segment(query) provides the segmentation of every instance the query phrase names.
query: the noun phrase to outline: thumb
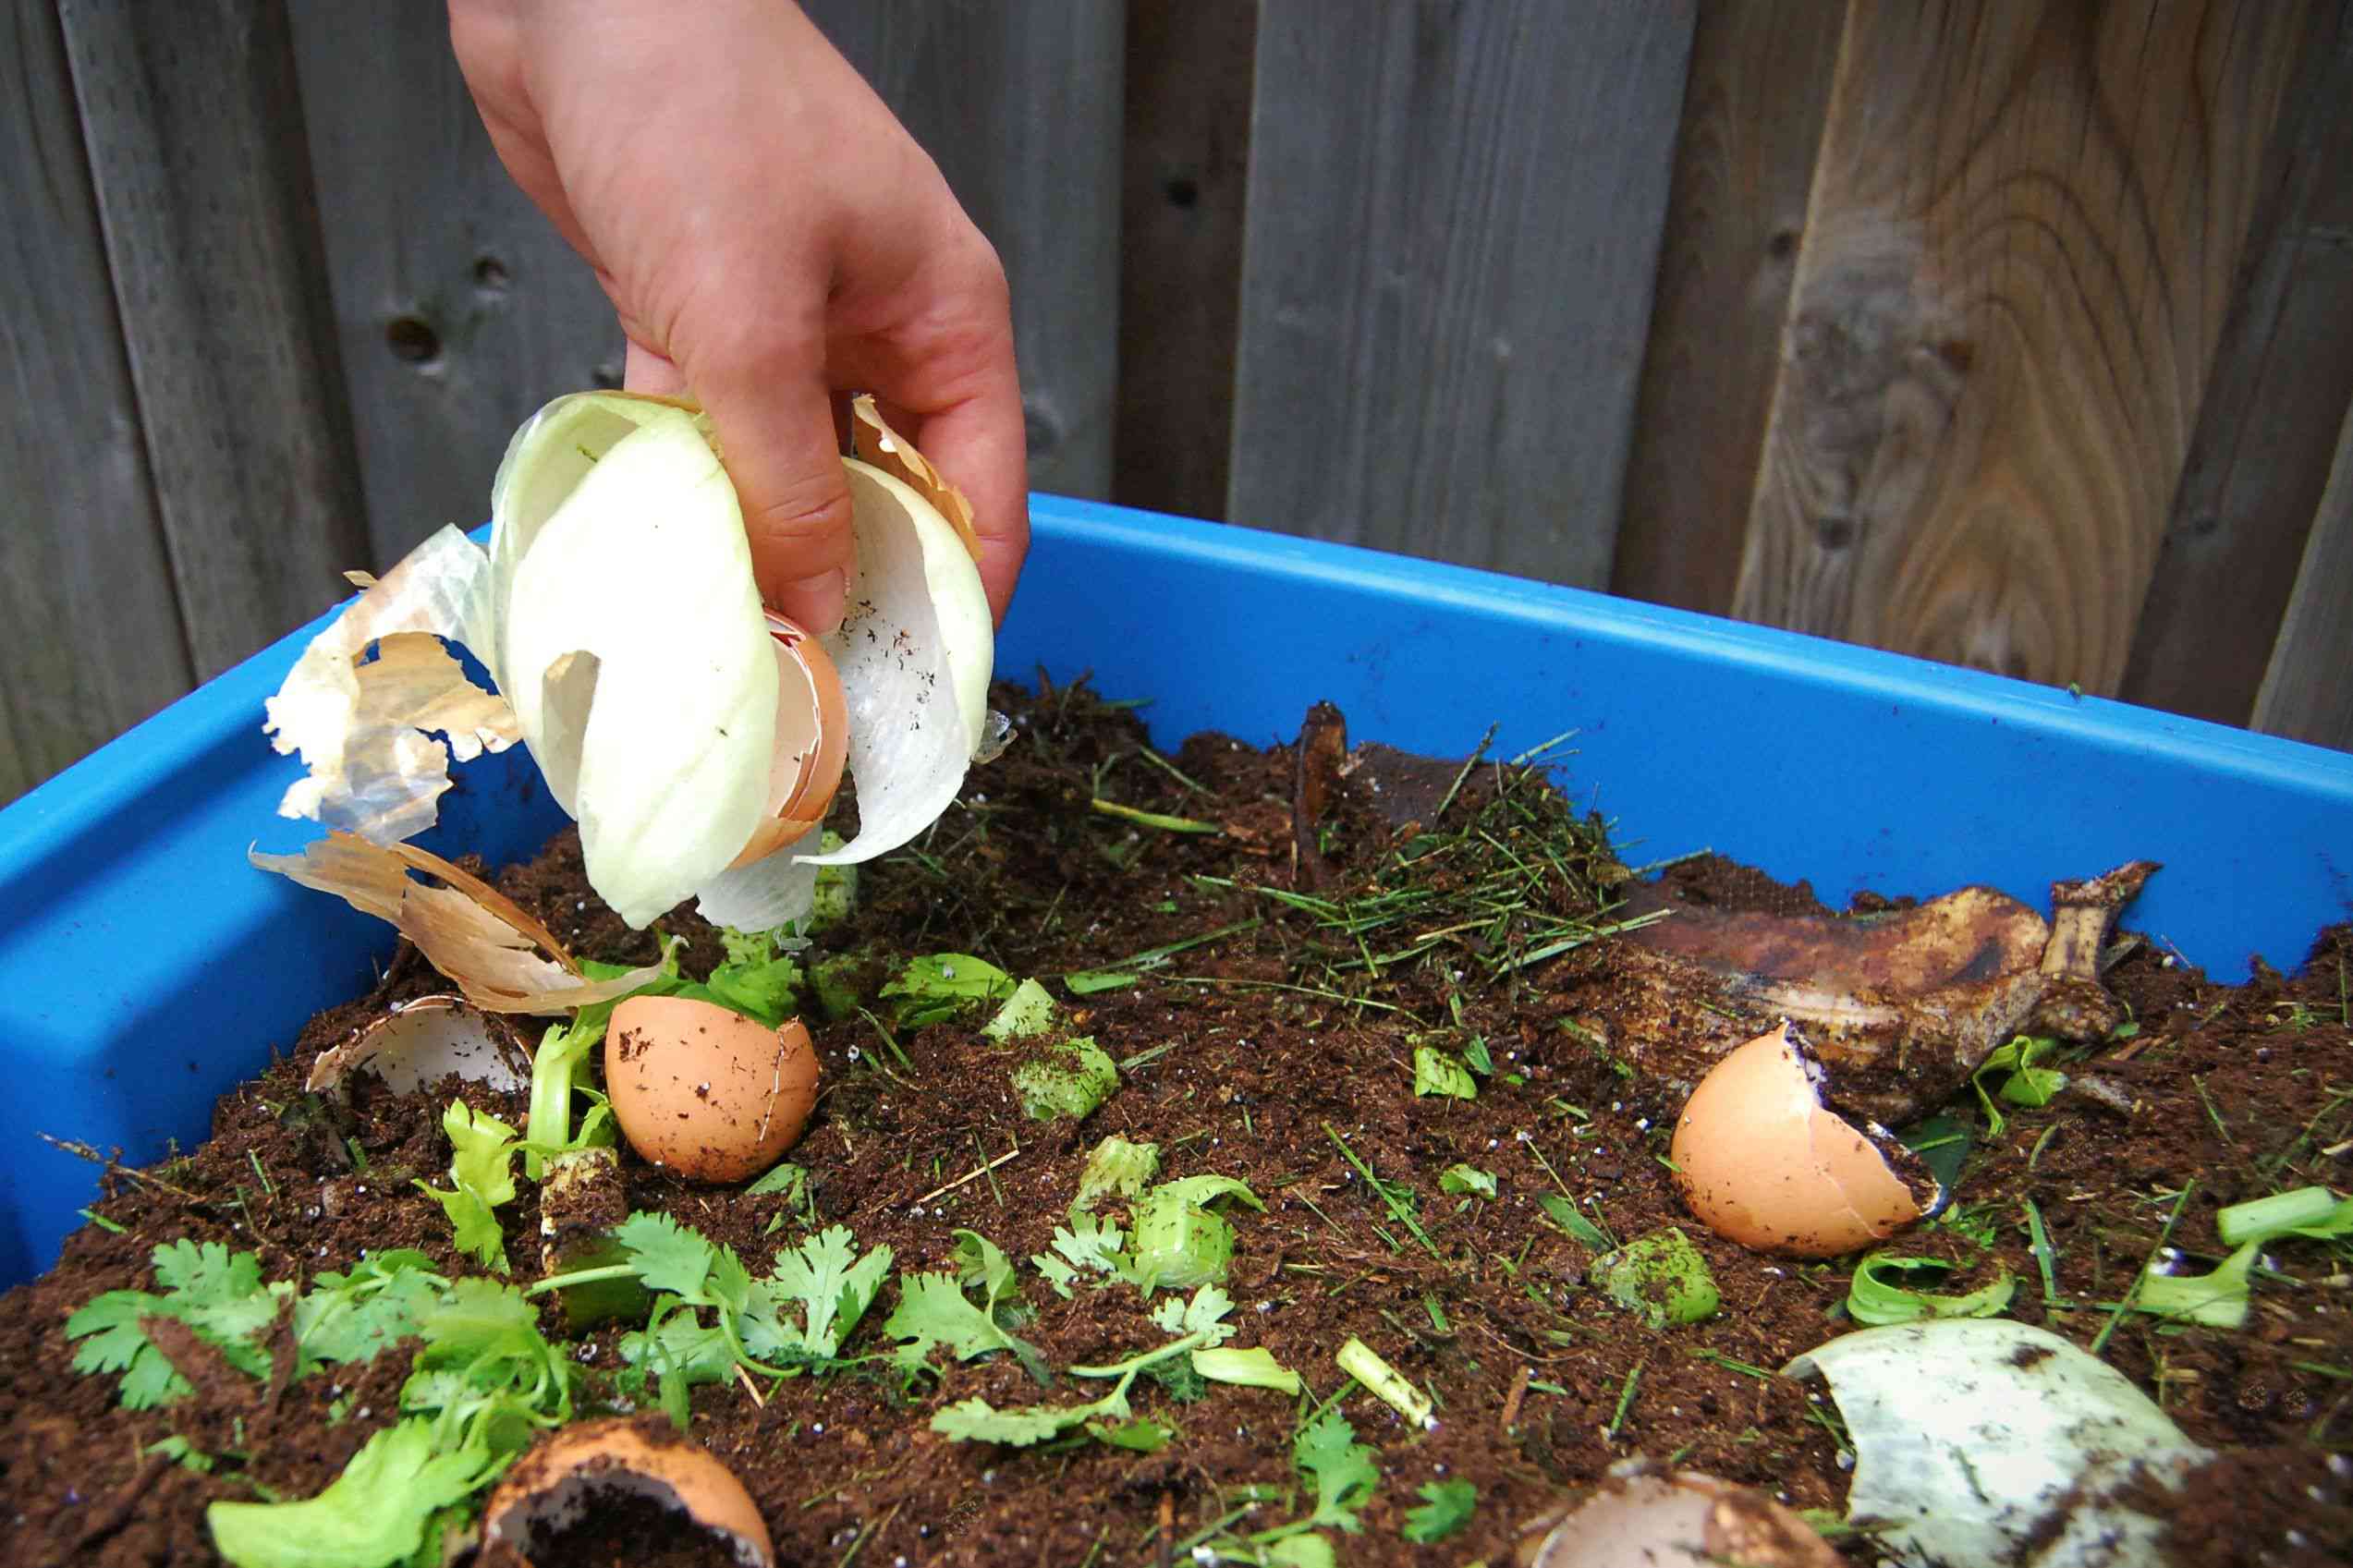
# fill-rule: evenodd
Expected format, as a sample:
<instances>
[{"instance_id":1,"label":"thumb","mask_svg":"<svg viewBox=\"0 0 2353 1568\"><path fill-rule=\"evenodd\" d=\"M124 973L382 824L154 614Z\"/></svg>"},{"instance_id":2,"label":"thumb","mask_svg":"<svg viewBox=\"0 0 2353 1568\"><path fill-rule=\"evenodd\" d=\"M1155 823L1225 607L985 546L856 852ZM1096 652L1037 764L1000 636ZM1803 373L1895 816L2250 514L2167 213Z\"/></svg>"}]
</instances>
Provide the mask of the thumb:
<instances>
[{"instance_id":1,"label":"thumb","mask_svg":"<svg viewBox=\"0 0 2353 1568\"><path fill-rule=\"evenodd\" d=\"M831 632L843 619L848 570L855 562L850 500L828 390L822 381L789 377L741 379L725 369L713 375L693 377L696 392L712 419L725 463L741 504L756 582L766 603L812 632Z\"/></svg>"}]
</instances>

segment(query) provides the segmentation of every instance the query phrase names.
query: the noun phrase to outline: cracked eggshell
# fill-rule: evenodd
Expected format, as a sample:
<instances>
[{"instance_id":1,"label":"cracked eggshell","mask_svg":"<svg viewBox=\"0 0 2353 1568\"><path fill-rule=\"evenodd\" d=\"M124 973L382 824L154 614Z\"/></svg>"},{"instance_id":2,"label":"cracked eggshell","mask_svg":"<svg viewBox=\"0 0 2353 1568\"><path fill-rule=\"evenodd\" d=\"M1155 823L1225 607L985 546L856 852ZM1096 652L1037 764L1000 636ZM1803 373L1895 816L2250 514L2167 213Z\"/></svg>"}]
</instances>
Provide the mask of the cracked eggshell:
<instances>
[{"instance_id":1,"label":"cracked eggshell","mask_svg":"<svg viewBox=\"0 0 2353 1568\"><path fill-rule=\"evenodd\" d=\"M1564 1510L1550 1512L1523 1530L1516 1560L1522 1568L1625 1568L1635 1563L1655 1568L1835 1568L1841 1559L1801 1518L1761 1492L1693 1472L1663 1474L1639 1469L1613 1475Z\"/></svg>"},{"instance_id":2,"label":"cracked eggshell","mask_svg":"<svg viewBox=\"0 0 2353 1568\"><path fill-rule=\"evenodd\" d=\"M512 1468L491 1496L483 1514L483 1545L506 1548L528 1563L539 1540L592 1513L601 1501L642 1495L679 1511L725 1543L744 1568L773 1568L774 1544L755 1503L732 1471L689 1438L665 1432L649 1432L623 1417L574 1424L541 1441Z\"/></svg>"},{"instance_id":3,"label":"cracked eggshell","mask_svg":"<svg viewBox=\"0 0 2353 1568\"><path fill-rule=\"evenodd\" d=\"M696 1181L743 1181L769 1168L799 1138L814 1106L819 1067L809 1033L798 1018L774 1029L718 1004L685 996L631 996L616 1008L607 1027L603 1061L607 1093L620 1130L640 1156Z\"/></svg>"},{"instance_id":4,"label":"cracked eggshell","mask_svg":"<svg viewBox=\"0 0 2353 1568\"><path fill-rule=\"evenodd\" d=\"M1896 1164L1918 1169L1916 1161L1875 1124L1868 1136L1823 1103L1823 1070L1787 1021L1731 1051L1699 1082L1678 1120L1670 1154L1678 1188L1690 1211L1717 1234L1756 1250L1809 1258L1835 1257L1892 1235L1926 1213L1937 1198L1932 1179L1918 1175L1930 1196L1924 1202Z\"/></svg>"}]
</instances>

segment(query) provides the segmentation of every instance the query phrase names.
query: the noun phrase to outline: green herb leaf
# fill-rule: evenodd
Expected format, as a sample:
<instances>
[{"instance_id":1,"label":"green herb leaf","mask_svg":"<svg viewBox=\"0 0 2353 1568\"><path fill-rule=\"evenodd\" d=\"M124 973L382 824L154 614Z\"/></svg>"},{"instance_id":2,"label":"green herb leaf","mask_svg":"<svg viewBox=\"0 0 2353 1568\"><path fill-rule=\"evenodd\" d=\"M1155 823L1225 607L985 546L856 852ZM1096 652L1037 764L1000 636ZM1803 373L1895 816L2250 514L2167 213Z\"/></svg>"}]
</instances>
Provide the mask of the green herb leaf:
<instances>
[{"instance_id":1,"label":"green herb leaf","mask_svg":"<svg viewBox=\"0 0 2353 1568\"><path fill-rule=\"evenodd\" d=\"M995 1015L981 1029L984 1037L996 1042L1043 1033L1052 1028L1057 1008L1050 993L1034 978L1024 978Z\"/></svg>"},{"instance_id":2,"label":"green herb leaf","mask_svg":"<svg viewBox=\"0 0 2353 1568\"><path fill-rule=\"evenodd\" d=\"M1119 1086L1116 1066L1091 1038L1079 1037L1051 1046L1045 1053L1015 1068L1010 1077L1026 1115L1038 1121L1065 1117L1081 1119L1092 1113Z\"/></svg>"},{"instance_id":3,"label":"green herb leaf","mask_svg":"<svg viewBox=\"0 0 2353 1568\"><path fill-rule=\"evenodd\" d=\"M1549 1217L1574 1239L1595 1252L1606 1252L1615 1246L1611 1237L1566 1197L1556 1193L1544 1193L1538 1196L1539 1205Z\"/></svg>"},{"instance_id":4,"label":"green herb leaf","mask_svg":"<svg viewBox=\"0 0 2353 1568\"><path fill-rule=\"evenodd\" d=\"M515 1197L516 1189L511 1162L517 1141L514 1130L495 1117L475 1111L463 1100L453 1100L444 1115L443 1126L451 1142L453 1191L438 1189L421 1180L415 1184L439 1202L453 1226L458 1249L504 1274L509 1270L503 1234L494 1209Z\"/></svg>"},{"instance_id":5,"label":"green herb leaf","mask_svg":"<svg viewBox=\"0 0 2353 1568\"><path fill-rule=\"evenodd\" d=\"M917 1273L901 1275L901 1302L883 1325L885 1335L904 1342L893 1359L909 1373L927 1365L931 1348L943 1345L960 1362L998 1349L1011 1352L1043 1387L1054 1381L1041 1351L1010 1332L999 1320L999 1312L1020 1302L1011 1261L993 1244L974 1231L957 1231L959 1274ZM964 1293L972 1282L983 1285L983 1302L975 1306Z\"/></svg>"},{"instance_id":6,"label":"green herb leaf","mask_svg":"<svg viewBox=\"0 0 2353 1568\"><path fill-rule=\"evenodd\" d=\"M1441 1191L1450 1195L1469 1194L1489 1198L1496 1197L1498 1190L1496 1179L1491 1173L1466 1163L1457 1163L1446 1169L1440 1177Z\"/></svg>"},{"instance_id":7,"label":"green herb leaf","mask_svg":"<svg viewBox=\"0 0 2353 1568\"><path fill-rule=\"evenodd\" d=\"M1591 1278L1617 1304L1641 1315L1652 1329L1700 1322L1714 1315L1720 1304L1719 1293L1703 1258L1680 1228L1668 1227L1637 1238L1594 1260Z\"/></svg>"},{"instance_id":8,"label":"green herb leaf","mask_svg":"<svg viewBox=\"0 0 2353 1568\"><path fill-rule=\"evenodd\" d=\"M1013 978L1003 970L973 955L950 953L917 957L880 990L879 996L889 1006L895 1027L915 1028L957 1018L969 1009L1000 1003L1010 997L1017 988Z\"/></svg>"},{"instance_id":9,"label":"green herb leaf","mask_svg":"<svg viewBox=\"0 0 2353 1568\"><path fill-rule=\"evenodd\" d=\"M1416 1047L1414 1054L1414 1092L1419 1097L1439 1096L1475 1100L1478 1093L1477 1084L1469 1070L1459 1058L1433 1047L1425 1045Z\"/></svg>"},{"instance_id":10,"label":"green herb leaf","mask_svg":"<svg viewBox=\"0 0 2353 1568\"><path fill-rule=\"evenodd\" d=\"M240 1370L260 1378L269 1373L268 1358L250 1342L275 1320L281 1300L292 1291L290 1285L263 1283L257 1256L248 1250L233 1254L217 1242L195 1243L184 1239L156 1246L151 1257L162 1295L128 1290L105 1292L67 1317L67 1337L80 1340L72 1364L81 1373L120 1372L120 1399L128 1409L152 1408L194 1391L140 1327L141 1319L162 1317L186 1323Z\"/></svg>"},{"instance_id":11,"label":"green herb leaf","mask_svg":"<svg viewBox=\"0 0 2353 1568\"><path fill-rule=\"evenodd\" d=\"M1418 1491L1425 1502L1408 1510L1406 1521L1400 1532L1406 1540L1419 1544L1430 1544L1457 1533L1469 1523L1476 1509L1477 1490L1475 1484L1457 1478L1425 1483Z\"/></svg>"},{"instance_id":12,"label":"green herb leaf","mask_svg":"<svg viewBox=\"0 0 2353 1568\"><path fill-rule=\"evenodd\" d=\"M433 1514L464 1500L488 1482L504 1456L481 1440L453 1450L441 1447L431 1420L405 1419L374 1434L334 1481L313 1498L280 1503L213 1502L206 1513L216 1550L239 1568L373 1568L409 1560L421 1550Z\"/></svg>"},{"instance_id":13,"label":"green herb leaf","mask_svg":"<svg viewBox=\"0 0 2353 1568\"><path fill-rule=\"evenodd\" d=\"M1270 1389L1294 1395L1303 1392L1303 1382L1297 1373L1280 1364L1265 1347L1206 1347L1190 1352L1192 1368L1210 1381Z\"/></svg>"},{"instance_id":14,"label":"green herb leaf","mask_svg":"<svg viewBox=\"0 0 2353 1568\"><path fill-rule=\"evenodd\" d=\"M1294 1440L1294 1463L1314 1481L1317 1503L1304 1528L1335 1527L1352 1535L1362 1531L1359 1513L1378 1487L1379 1473L1375 1450L1357 1441L1354 1428L1336 1408L1329 1408L1299 1431Z\"/></svg>"},{"instance_id":15,"label":"green herb leaf","mask_svg":"<svg viewBox=\"0 0 2353 1568\"><path fill-rule=\"evenodd\" d=\"M1080 1174L1078 1194L1070 1207L1073 1214L1091 1210L1097 1202L1108 1196L1132 1198L1143 1193L1161 1165L1157 1144L1136 1144L1115 1134L1103 1139L1091 1152Z\"/></svg>"},{"instance_id":16,"label":"green herb leaf","mask_svg":"<svg viewBox=\"0 0 2353 1568\"><path fill-rule=\"evenodd\" d=\"M1953 1266L1937 1258L1903 1257L1875 1252L1860 1260L1852 1278L1847 1303L1848 1314L1859 1322L1874 1325L1909 1321L1925 1318L1996 1317L2006 1307L2015 1294L2016 1279L2005 1270L1993 1283L1957 1297L1913 1290L1895 1282L1894 1275L1924 1273L1939 1277Z\"/></svg>"}]
</instances>

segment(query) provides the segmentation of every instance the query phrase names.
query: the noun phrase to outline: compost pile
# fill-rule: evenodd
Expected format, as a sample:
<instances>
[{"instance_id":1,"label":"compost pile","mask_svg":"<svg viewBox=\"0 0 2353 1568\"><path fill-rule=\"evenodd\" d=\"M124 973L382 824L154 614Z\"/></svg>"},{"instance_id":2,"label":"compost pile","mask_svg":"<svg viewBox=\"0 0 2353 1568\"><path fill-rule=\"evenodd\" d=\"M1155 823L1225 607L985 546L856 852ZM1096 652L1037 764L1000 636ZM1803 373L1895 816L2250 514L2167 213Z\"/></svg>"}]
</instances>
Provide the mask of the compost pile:
<instances>
[{"instance_id":1,"label":"compost pile","mask_svg":"<svg viewBox=\"0 0 2353 1568\"><path fill-rule=\"evenodd\" d=\"M528 1297L558 1359L579 1368L576 1416L628 1411L654 1438L675 1416L750 1489L785 1564L1310 1562L1309 1536L1349 1563L1511 1562L1520 1525L1634 1454L1758 1488L1798 1510L1855 1562L1874 1560L1871 1534L1842 1523L1856 1453L1834 1400L1779 1369L1854 1327L1858 1257L1810 1262L1746 1250L1693 1221L1665 1161L1688 1087L1616 1050L1642 985L1623 925L1632 887L1689 909L1823 913L1811 895L1709 856L1642 871L1532 769L1346 748L1340 715L1319 710L1286 745L1201 735L1164 757L1127 706L1079 687L994 693L1020 735L924 839L864 869L854 910L801 954L823 1090L789 1169L752 1185L697 1185L620 1150L628 1203L733 1251L753 1275L838 1227L858 1257L890 1249L871 1301L829 1355L783 1379L733 1366L658 1388L625 1321L568 1331L553 1293ZM1959 1170L1953 1204L1883 1248L1935 1263L1881 1275L1951 1300L1991 1292L2002 1314L2095 1351L2217 1457L2148 1505L2179 1562L2320 1564L2353 1544L2353 1238L2318 1234L2265 1245L2235 1327L2134 1306L2143 1272L2202 1274L2229 1258L2214 1219L2228 1205L2346 1179L2353 1136L2348 932L2334 930L2298 969L2230 988L2133 939L2103 976L2125 1020L2088 1045L2030 1050L1950 1096L1911 1141ZM418 1344L304 1366L290 1307L230 1322L257 1282L355 1277L368 1258L413 1247L443 1279L484 1275L427 1185L450 1185L450 1100L521 1127L524 1098L454 1080L406 1095L362 1077L347 1103L303 1087L318 1052L443 981L406 948L372 993L317 1017L267 1074L220 1100L206 1145L146 1171L114 1170L58 1266L0 1310L0 1492L12 1562L130 1564L213 1561L207 1503L312 1498L397 1416ZM571 833L495 881L584 958L643 965L681 936L680 969L701 976L728 957L718 934L684 912L634 932L592 899ZM1140 1207L1147 1184L1191 1179L1232 1242L1218 1287L1140 1290L1084 1242ZM642 1499L603 1507L532 1549L539 1563L729 1562L722 1547ZM182 1244L223 1316L134 1309L114 1331L124 1365L78 1371L68 1319L108 1291L165 1292L158 1253ZM1690 1241L1718 1297L1703 1314L1611 1294L1604 1255L1673 1226ZM1085 1039L1116 1069L1116 1087L1086 1116L1030 1114L1015 1071ZM1054 1417L1114 1392L1102 1375L1189 1336L1250 1356L1261 1382L1205 1380L1175 1355L1116 1380L1126 1408ZM526 1180L495 1211L517 1288L538 1277L539 1186ZM1074 1208L1111 1138L1156 1149L1157 1168ZM896 1335L910 1299L954 1294L970 1339ZM1044 1036L982 1032L1018 979L1052 998ZM159 1063L205 1051L201 1007ZM1335 1359L1352 1340L1376 1358L1351 1376Z\"/></svg>"}]
</instances>

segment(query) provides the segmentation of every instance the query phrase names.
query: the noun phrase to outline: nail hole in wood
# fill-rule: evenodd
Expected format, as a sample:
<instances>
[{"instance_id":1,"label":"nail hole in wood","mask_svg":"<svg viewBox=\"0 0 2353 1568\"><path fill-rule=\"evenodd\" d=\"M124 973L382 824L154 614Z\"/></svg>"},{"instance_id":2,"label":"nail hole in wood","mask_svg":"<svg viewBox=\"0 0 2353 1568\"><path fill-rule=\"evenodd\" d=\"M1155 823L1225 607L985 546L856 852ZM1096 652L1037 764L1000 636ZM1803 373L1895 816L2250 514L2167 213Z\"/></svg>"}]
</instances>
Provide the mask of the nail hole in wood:
<instances>
[{"instance_id":1,"label":"nail hole in wood","mask_svg":"<svg viewBox=\"0 0 2353 1568\"><path fill-rule=\"evenodd\" d=\"M503 292L509 283L509 273L504 262L494 256L486 254L475 260L472 271L475 284L478 288L491 292Z\"/></svg>"},{"instance_id":2,"label":"nail hole in wood","mask_svg":"<svg viewBox=\"0 0 2353 1568\"><path fill-rule=\"evenodd\" d=\"M428 322L413 315L402 315L388 321L385 329L386 346L396 358L410 363L426 363L437 359L441 350L438 335Z\"/></svg>"},{"instance_id":3,"label":"nail hole in wood","mask_svg":"<svg viewBox=\"0 0 2353 1568\"><path fill-rule=\"evenodd\" d=\"M1180 176L1168 178L1164 187L1164 193L1170 203L1177 208L1189 210L1196 206L1200 196L1197 181L1189 176Z\"/></svg>"}]
</instances>

